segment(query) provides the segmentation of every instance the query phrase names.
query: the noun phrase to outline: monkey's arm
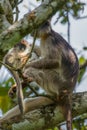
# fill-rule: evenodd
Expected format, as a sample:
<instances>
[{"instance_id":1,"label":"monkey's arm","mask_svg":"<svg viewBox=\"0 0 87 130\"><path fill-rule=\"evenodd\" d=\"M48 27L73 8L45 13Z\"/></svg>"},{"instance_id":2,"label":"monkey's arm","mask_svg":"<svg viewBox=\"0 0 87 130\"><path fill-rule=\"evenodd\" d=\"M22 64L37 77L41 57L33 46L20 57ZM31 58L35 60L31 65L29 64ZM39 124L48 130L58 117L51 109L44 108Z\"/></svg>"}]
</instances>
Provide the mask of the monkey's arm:
<instances>
[{"instance_id":1,"label":"monkey's arm","mask_svg":"<svg viewBox=\"0 0 87 130\"><path fill-rule=\"evenodd\" d=\"M40 58L42 59L39 59L29 63L29 64L24 67L26 68L31 67L39 69L50 69L57 68L59 65L59 63L57 59L50 59L46 58L48 59L44 58Z\"/></svg>"}]
</instances>

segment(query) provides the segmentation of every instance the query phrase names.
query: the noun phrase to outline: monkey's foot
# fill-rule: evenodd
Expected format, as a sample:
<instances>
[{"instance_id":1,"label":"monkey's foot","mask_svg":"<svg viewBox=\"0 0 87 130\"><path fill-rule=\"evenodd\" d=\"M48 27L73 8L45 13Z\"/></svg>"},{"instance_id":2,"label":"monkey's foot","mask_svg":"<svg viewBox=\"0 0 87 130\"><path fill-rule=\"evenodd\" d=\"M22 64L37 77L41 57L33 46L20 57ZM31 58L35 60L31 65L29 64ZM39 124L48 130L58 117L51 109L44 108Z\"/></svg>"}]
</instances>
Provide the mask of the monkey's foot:
<instances>
[{"instance_id":1,"label":"monkey's foot","mask_svg":"<svg viewBox=\"0 0 87 130\"><path fill-rule=\"evenodd\" d=\"M9 89L8 93L9 97L13 98L16 92L16 84L15 84Z\"/></svg>"},{"instance_id":2,"label":"monkey's foot","mask_svg":"<svg viewBox=\"0 0 87 130\"><path fill-rule=\"evenodd\" d=\"M28 76L25 74L23 74L22 77L24 82L29 83L34 81L34 78L32 76Z\"/></svg>"}]
</instances>

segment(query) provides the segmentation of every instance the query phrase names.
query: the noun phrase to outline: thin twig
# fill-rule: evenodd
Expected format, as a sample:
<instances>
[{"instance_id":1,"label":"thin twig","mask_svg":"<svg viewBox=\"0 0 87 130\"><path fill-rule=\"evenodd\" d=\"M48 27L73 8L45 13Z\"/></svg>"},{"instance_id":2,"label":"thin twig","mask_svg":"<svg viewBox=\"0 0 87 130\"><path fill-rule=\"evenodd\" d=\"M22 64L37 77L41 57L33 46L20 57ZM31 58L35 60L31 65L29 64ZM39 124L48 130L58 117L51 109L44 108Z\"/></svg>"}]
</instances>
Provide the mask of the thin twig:
<instances>
[{"instance_id":1,"label":"thin twig","mask_svg":"<svg viewBox=\"0 0 87 130\"><path fill-rule=\"evenodd\" d=\"M30 54L30 58L32 53L32 52L34 48L36 39L37 34L37 30L35 30L34 35L34 37L33 42Z\"/></svg>"},{"instance_id":2,"label":"thin twig","mask_svg":"<svg viewBox=\"0 0 87 130\"><path fill-rule=\"evenodd\" d=\"M59 15L56 19L56 22L55 20L54 25L57 24L57 23L60 18L60 17Z\"/></svg>"},{"instance_id":3,"label":"thin twig","mask_svg":"<svg viewBox=\"0 0 87 130\"><path fill-rule=\"evenodd\" d=\"M84 16L75 18L78 20L85 19L87 18L87 15Z\"/></svg>"},{"instance_id":4,"label":"thin twig","mask_svg":"<svg viewBox=\"0 0 87 130\"><path fill-rule=\"evenodd\" d=\"M23 2L23 0L21 0L17 3L19 4Z\"/></svg>"},{"instance_id":5,"label":"thin twig","mask_svg":"<svg viewBox=\"0 0 87 130\"><path fill-rule=\"evenodd\" d=\"M32 51L33 51L36 39L37 33L37 31L35 29L34 37L31 50L25 63L21 69L20 71L20 69L17 71L21 74L22 74L21 71L23 67L24 67L28 60L32 55Z\"/></svg>"},{"instance_id":6,"label":"thin twig","mask_svg":"<svg viewBox=\"0 0 87 130\"><path fill-rule=\"evenodd\" d=\"M16 13L15 23L18 19L19 15L20 10L19 12L18 6L16 6L16 12L15 15Z\"/></svg>"},{"instance_id":7,"label":"thin twig","mask_svg":"<svg viewBox=\"0 0 87 130\"><path fill-rule=\"evenodd\" d=\"M28 84L28 86L31 90L36 96L39 96L38 92L31 86Z\"/></svg>"}]
</instances>

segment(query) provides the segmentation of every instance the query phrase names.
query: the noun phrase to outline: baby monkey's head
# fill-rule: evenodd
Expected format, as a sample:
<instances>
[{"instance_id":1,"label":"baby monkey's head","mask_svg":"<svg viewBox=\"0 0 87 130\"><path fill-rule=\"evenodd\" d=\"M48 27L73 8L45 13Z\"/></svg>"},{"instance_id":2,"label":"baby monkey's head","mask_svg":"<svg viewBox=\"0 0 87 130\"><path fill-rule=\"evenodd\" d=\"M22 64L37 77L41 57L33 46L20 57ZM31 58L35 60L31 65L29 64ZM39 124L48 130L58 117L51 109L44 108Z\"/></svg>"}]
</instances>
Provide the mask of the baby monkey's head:
<instances>
[{"instance_id":1,"label":"baby monkey's head","mask_svg":"<svg viewBox=\"0 0 87 130\"><path fill-rule=\"evenodd\" d=\"M31 51L32 45L27 42L26 40L22 40L22 41L18 43L10 50L9 51L4 58L4 63L10 66L15 68L16 69L21 69L24 65L28 59Z\"/></svg>"}]
</instances>

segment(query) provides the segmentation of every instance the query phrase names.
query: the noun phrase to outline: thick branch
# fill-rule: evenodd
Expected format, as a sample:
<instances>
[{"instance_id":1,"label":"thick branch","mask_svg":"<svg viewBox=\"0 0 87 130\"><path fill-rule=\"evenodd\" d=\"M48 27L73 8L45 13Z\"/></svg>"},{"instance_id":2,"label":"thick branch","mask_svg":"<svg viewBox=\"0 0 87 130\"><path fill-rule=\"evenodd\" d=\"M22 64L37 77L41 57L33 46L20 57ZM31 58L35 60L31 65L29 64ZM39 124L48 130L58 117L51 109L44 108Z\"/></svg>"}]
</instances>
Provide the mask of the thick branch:
<instances>
[{"instance_id":1,"label":"thick branch","mask_svg":"<svg viewBox=\"0 0 87 130\"><path fill-rule=\"evenodd\" d=\"M3 124L2 122L2 127L4 127L4 128L10 125L11 127L11 129L17 130L24 129L26 126L26 130L42 130L47 128L51 128L55 126L59 123L64 121L64 119L62 111L61 106L59 106L59 105L55 107L55 105L52 106L52 105L49 107L45 107L47 108L43 109L43 106L46 106L50 104L53 104L53 102L49 99L45 97L36 97L38 98L28 99L25 100L26 112L28 112L26 117L23 117L27 120L22 120L24 119L20 120L24 122L18 123L13 123L13 122L17 122L17 120L19 119L15 118L13 120L9 120L7 124L8 125L3 125L5 124L5 120ZM87 109L87 92L83 93L81 93L73 94L73 98L72 111L73 117L75 117L84 113L86 113ZM13 115L17 116L21 114L20 113L18 106L17 106L6 113L0 121L2 121L4 119L8 120L8 116L11 117L13 117ZM52 111L53 109L53 113ZM16 119L16 121L14 120Z\"/></svg>"},{"instance_id":2,"label":"thick branch","mask_svg":"<svg viewBox=\"0 0 87 130\"><path fill-rule=\"evenodd\" d=\"M47 2L45 2L40 6L34 10L29 14L26 14L23 19L22 19L18 22L17 22L4 32L1 34L0 35L0 48L4 50L5 51L9 49L15 44L21 40L19 39L22 39L26 34L27 36L27 34L32 32L32 30L36 29L45 21L49 18L56 13L60 5L59 4L60 1L58 0L50 0L50 2L45 1Z\"/></svg>"}]
</instances>

